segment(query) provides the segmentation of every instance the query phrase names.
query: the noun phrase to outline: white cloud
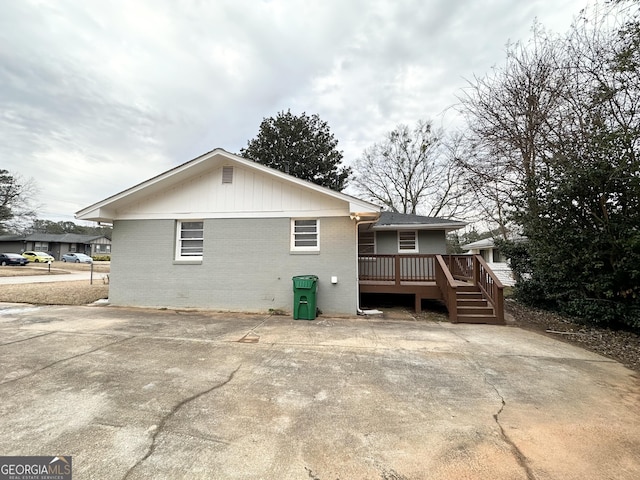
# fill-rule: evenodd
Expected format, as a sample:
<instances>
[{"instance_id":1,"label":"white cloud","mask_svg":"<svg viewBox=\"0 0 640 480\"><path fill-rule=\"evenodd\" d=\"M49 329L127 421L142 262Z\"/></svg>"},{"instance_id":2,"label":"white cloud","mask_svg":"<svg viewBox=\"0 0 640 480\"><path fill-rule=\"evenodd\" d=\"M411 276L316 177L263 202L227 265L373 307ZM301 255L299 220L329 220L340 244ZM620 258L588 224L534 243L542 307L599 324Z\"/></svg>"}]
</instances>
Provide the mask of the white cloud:
<instances>
[{"instance_id":1,"label":"white cloud","mask_svg":"<svg viewBox=\"0 0 640 480\"><path fill-rule=\"evenodd\" d=\"M295 112L317 113L329 124L349 162L399 123L413 124L416 120L435 117L456 101L455 95L472 74L484 75L488 68L503 61L505 42L527 37L534 17L558 32L566 29L583 4L577 0L564 2L541 0L523 3L506 0L471 2L456 0L358 1L256 0L201 1L139 0L133 1L64 0L5 2L0 22L0 167L38 180L44 218L70 219L75 211L216 147L238 152L256 133L261 120L289 107Z\"/></svg>"}]
</instances>

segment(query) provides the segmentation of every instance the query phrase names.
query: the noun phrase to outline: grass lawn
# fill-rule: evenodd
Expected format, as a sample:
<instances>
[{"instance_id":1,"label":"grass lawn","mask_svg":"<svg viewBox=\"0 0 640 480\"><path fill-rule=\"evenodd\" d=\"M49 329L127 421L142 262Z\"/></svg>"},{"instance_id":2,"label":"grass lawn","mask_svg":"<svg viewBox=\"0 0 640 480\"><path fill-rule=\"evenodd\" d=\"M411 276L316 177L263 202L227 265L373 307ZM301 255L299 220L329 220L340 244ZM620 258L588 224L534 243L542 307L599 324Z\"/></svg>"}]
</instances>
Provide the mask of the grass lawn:
<instances>
[{"instance_id":1,"label":"grass lawn","mask_svg":"<svg viewBox=\"0 0 640 480\"><path fill-rule=\"evenodd\" d=\"M95 262L93 266L94 275L93 286L88 280L42 283L36 283L9 285L3 285L0 289L0 302L13 303L23 303L57 305L78 305L89 304L101 299L108 298L109 285L104 282L103 278L110 270L110 262ZM60 262L54 262L49 270L49 265L32 263L26 266L0 266L0 277L5 277L39 275L62 275L91 270L91 265Z\"/></svg>"},{"instance_id":2,"label":"grass lawn","mask_svg":"<svg viewBox=\"0 0 640 480\"><path fill-rule=\"evenodd\" d=\"M73 281L8 285L3 285L0 291L0 302L13 303L22 303L56 305L80 305L89 304L101 299L108 298L109 285L104 283L100 280L92 285L86 280L81 281Z\"/></svg>"}]
</instances>

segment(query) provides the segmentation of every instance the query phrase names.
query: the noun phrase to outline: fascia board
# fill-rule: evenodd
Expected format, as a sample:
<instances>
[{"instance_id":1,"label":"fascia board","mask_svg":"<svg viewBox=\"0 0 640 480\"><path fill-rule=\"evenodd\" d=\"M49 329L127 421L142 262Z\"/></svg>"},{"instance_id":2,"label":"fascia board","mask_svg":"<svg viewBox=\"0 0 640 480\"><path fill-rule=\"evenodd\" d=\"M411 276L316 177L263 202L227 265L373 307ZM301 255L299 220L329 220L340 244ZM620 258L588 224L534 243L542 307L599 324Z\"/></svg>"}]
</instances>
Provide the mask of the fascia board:
<instances>
[{"instance_id":1,"label":"fascia board","mask_svg":"<svg viewBox=\"0 0 640 480\"><path fill-rule=\"evenodd\" d=\"M443 229L448 231L455 230L465 227L468 224L464 223L447 223L445 224L406 224L386 225L378 226L374 225L371 229L380 231L385 230L443 230Z\"/></svg>"}]
</instances>

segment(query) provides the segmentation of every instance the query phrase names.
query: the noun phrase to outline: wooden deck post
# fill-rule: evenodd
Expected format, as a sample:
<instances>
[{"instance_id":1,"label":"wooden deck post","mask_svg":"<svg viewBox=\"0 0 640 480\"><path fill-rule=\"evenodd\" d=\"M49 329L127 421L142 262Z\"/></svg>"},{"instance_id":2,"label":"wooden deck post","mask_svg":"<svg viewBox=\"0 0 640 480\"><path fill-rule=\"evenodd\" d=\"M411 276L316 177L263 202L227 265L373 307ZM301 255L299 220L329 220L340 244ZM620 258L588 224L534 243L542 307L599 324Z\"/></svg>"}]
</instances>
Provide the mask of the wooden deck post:
<instances>
[{"instance_id":1,"label":"wooden deck post","mask_svg":"<svg viewBox=\"0 0 640 480\"><path fill-rule=\"evenodd\" d=\"M477 258L476 255L473 255L472 260L472 266L473 284L475 285L479 285L480 283L480 272L479 263Z\"/></svg>"}]
</instances>

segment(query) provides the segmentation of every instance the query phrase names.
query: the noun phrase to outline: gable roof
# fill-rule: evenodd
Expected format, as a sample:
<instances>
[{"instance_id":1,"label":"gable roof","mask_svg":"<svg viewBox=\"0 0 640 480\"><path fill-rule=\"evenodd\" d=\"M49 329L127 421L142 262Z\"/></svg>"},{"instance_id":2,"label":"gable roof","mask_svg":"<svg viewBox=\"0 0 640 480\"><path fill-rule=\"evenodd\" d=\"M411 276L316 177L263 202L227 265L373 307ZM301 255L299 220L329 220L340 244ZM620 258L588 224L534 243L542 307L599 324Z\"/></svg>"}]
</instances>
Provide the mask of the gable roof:
<instances>
[{"instance_id":1,"label":"gable roof","mask_svg":"<svg viewBox=\"0 0 640 480\"><path fill-rule=\"evenodd\" d=\"M441 230L450 231L462 228L468 224L461 221L444 219L435 217L422 216L413 214L406 214L395 212L381 212L380 216L376 223L371 227L375 230L397 230L401 229L422 230Z\"/></svg>"},{"instance_id":2,"label":"gable roof","mask_svg":"<svg viewBox=\"0 0 640 480\"><path fill-rule=\"evenodd\" d=\"M134 186L76 212L76 219L110 222L118 218L118 210L135 203L167 191L176 186L208 173L214 168L226 165L237 165L247 170L257 172L276 179L284 184L311 192L333 201L339 201L347 207L349 212L355 214L376 214L380 211L380 207L352 196L335 191L295 177L218 148Z\"/></svg>"}]
</instances>

